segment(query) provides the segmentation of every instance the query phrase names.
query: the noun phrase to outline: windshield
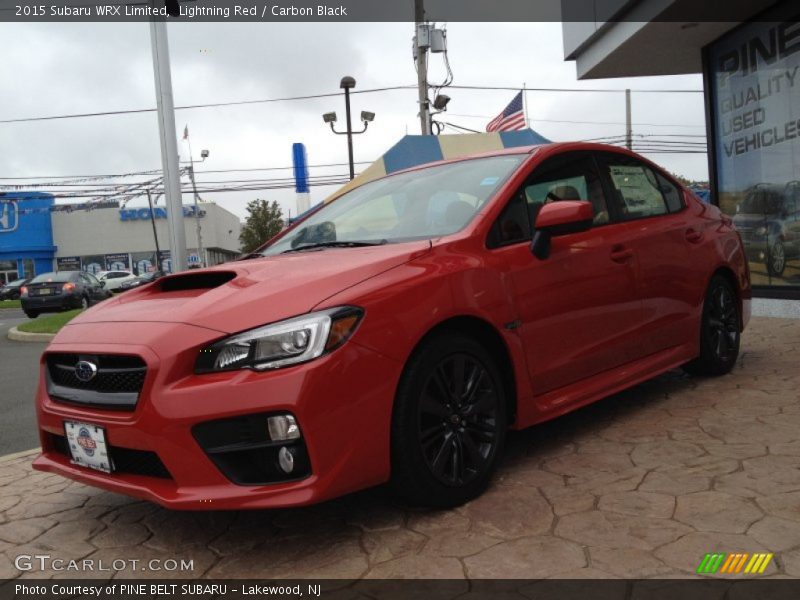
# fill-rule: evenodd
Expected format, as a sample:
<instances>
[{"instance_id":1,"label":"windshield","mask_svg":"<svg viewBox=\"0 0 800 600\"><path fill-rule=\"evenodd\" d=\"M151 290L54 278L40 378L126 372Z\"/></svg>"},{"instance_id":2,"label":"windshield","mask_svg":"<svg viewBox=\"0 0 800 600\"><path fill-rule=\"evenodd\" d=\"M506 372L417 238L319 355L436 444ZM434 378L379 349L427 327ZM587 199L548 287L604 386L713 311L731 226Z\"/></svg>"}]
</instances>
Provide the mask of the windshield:
<instances>
[{"instance_id":1,"label":"windshield","mask_svg":"<svg viewBox=\"0 0 800 600\"><path fill-rule=\"evenodd\" d=\"M392 176L365 184L344 194L309 217L298 227L266 248L262 255L273 255L306 246L353 242L385 243L438 237L454 233L466 226L524 159L526 155L507 155L467 160L423 169Z\"/></svg>"},{"instance_id":2,"label":"windshield","mask_svg":"<svg viewBox=\"0 0 800 600\"><path fill-rule=\"evenodd\" d=\"M66 271L61 272L50 272L39 275L32 279L30 283L62 282L69 282L73 272Z\"/></svg>"},{"instance_id":3,"label":"windshield","mask_svg":"<svg viewBox=\"0 0 800 600\"><path fill-rule=\"evenodd\" d=\"M9 282L6 287L20 287L26 280L23 278Z\"/></svg>"},{"instance_id":4,"label":"windshield","mask_svg":"<svg viewBox=\"0 0 800 600\"><path fill-rule=\"evenodd\" d=\"M767 189L757 189L748 194L741 206L740 211L744 213L773 214L778 214L782 212L783 204L783 199L779 191Z\"/></svg>"}]
</instances>

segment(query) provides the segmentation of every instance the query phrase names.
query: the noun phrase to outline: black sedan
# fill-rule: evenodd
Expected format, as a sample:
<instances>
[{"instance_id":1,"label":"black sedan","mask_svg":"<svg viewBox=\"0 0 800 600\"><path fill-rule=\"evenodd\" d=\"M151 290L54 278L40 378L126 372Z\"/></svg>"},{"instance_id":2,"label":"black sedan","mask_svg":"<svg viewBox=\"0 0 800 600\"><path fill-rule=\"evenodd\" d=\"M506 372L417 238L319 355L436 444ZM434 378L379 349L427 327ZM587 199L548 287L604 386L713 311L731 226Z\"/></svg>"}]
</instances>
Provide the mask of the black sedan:
<instances>
[{"instance_id":1,"label":"black sedan","mask_svg":"<svg viewBox=\"0 0 800 600\"><path fill-rule=\"evenodd\" d=\"M20 298L21 291L21 287L30 281L29 279L22 278L10 282L0 287L0 300L14 300Z\"/></svg>"},{"instance_id":2,"label":"black sedan","mask_svg":"<svg viewBox=\"0 0 800 600\"><path fill-rule=\"evenodd\" d=\"M79 271L61 271L41 274L32 279L29 283L21 288L21 305L26 315L30 318L34 318L44 312L57 312L74 308L86 308L111 296L111 292L105 289L103 283L90 273Z\"/></svg>"},{"instance_id":3,"label":"black sedan","mask_svg":"<svg viewBox=\"0 0 800 600\"><path fill-rule=\"evenodd\" d=\"M163 271L153 271L140 275L133 279L127 280L120 284L117 291L121 292L126 290L133 289L152 282L164 276Z\"/></svg>"}]
</instances>

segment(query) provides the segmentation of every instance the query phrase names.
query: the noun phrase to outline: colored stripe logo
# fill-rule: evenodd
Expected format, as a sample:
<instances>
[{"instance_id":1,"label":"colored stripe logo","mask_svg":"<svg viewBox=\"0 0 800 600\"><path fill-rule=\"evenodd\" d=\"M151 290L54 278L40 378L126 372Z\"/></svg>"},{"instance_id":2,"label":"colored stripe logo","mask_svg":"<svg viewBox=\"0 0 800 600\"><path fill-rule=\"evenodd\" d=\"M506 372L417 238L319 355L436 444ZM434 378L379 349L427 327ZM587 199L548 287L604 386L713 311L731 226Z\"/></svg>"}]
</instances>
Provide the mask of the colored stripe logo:
<instances>
[{"instance_id":1,"label":"colored stripe logo","mask_svg":"<svg viewBox=\"0 0 800 600\"><path fill-rule=\"evenodd\" d=\"M752 554L746 553L710 553L705 555L696 571L699 574L763 574L773 557L773 553L756 553Z\"/></svg>"}]
</instances>

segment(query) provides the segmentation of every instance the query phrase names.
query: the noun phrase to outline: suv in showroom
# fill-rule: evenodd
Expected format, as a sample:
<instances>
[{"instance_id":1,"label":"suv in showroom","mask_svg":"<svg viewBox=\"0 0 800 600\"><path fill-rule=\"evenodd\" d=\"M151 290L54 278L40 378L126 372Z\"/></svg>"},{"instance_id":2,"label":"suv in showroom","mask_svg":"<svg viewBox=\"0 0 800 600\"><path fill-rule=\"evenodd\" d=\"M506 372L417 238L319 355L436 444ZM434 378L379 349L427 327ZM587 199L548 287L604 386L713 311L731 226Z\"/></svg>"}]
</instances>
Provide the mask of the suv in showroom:
<instances>
[{"instance_id":1,"label":"suv in showroom","mask_svg":"<svg viewBox=\"0 0 800 600\"><path fill-rule=\"evenodd\" d=\"M753 186L747 192L743 201L737 208L734 223L740 232L749 261L765 263L769 275L779 277L783 275L788 260L800 258L800 181L793 181L783 185L761 183Z\"/></svg>"}]
</instances>

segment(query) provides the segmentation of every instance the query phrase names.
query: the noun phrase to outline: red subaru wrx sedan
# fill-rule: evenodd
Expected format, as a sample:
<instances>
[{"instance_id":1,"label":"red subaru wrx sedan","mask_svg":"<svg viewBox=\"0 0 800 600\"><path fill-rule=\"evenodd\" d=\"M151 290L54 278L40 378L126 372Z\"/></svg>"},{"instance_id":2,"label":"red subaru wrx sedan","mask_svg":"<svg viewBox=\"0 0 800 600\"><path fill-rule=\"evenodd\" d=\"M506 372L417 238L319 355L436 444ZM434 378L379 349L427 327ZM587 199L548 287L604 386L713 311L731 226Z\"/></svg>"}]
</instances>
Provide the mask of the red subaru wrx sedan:
<instances>
[{"instance_id":1,"label":"red subaru wrx sedan","mask_svg":"<svg viewBox=\"0 0 800 600\"><path fill-rule=\"evenodd\" d=\"M545 421L679 366L695 374L721 375L733 368L750 311L749 273L739 234L717 208L701 202L659 167L627 150L595 144L569 143L523 148L428 165L379 179L342 194L266 244L255 258L166 277L91 308L63 328L43 355L37 404L42 450L33 467L178 509L260 508L310 504L388 481L409 502L451 507L474 497L484 489L500 457L506 431Z\"/></svg>"}]
</instances>

